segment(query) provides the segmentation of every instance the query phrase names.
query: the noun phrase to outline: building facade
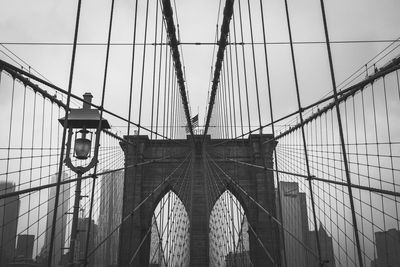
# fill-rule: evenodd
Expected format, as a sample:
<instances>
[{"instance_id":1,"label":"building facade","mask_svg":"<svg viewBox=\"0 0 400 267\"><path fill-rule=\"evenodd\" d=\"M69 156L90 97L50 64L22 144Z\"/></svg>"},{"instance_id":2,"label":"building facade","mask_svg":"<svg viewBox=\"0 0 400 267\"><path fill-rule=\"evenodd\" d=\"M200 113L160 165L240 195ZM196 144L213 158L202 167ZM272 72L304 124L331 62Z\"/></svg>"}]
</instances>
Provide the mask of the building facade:
<instances>
[{"instance_id":1,"label":"building facade","mask_svg":"<svg viewBox=\"0 0 400 267\"><path fill-rule=\"evenodd\" d=\"M129 218L120 227L119 266L149 266L150 252L150 239L144 238L151 224L154 208L160 200L171 190L181 199L188 213L190 225L190 266L210 267L209 207L213 207L220 195L216 194L213 198L208 198L206 183L208 167L205 161L206 152L203 147L207 146L207 154L223 154L227 157L234 157L244 162L264 166L271 170L273 166L273 151L276 144L271 135L263 135L255 134L239 142L235 140L211 139L211 136L189 136L185 139L179 140L151 140L146 136L135 135L125 137L128 142L120 142L125 154L125 166L135 166L135 168L126 168L124 179L123 207L122 218ZM218 192L222 193L228 189L239 201L244 210L249 224L256 233L249 231L250 259L253 265L266 267L271 266L281 265L279 230L277 225L269 215L259 211L258 207L252 203L248 196L254 199L274 216L276 215L274 176L272 171L253 168L249 166L237 169L234 162L226 160L218 163L226 174L235 172L236 182L243 185L243 190L246 194L239 190L233 185L229 175L221 175L222 183L218 184ZM177 178L185 174L184 169L178 167L185 162L189 167L188 175L189 179L187 192L190 192L190 197L184 199L178 189L180 185ZM152 197L135 210L135 216L128 216L140 203L144 197L151 194ZM132 251L136 251L139 246L144 246L131 263ZM270 253L271 257L266 254L263 248L259 246L260 239ZM139 164L156 159L161 159L148 164ZM162 185L154 192L154 186L158 184ZM162 182L169 173L168 182ZM173 156L163 159L166 155Z\"/></svg>"},{"instance_id":2,"label":"building facade","mask_svg":"<svg viewBox=\"0 0 400 267\"><path fill-rule=\"evenodd\" d=\"M53 248L52 266L62 266L62 256L65 252L63 248L65 247L65 239L67 227L67 212L69 207L70 191L70 184L69 183L61 185L60 190L56 219L55 234ZM53 226L53 221L56 192L56 187L51 187L49 191L49 196L47 204L47 217L45 237L45 241L43 246L41 250L40 256L43 262L47 262L47 258L49 253L48 249L50 246L52 226ZM58 178L58 174L54 174L52 177L51 183L56 183ZM68 179L67 173L63 172L61 177L63 182Z\"/></svg>"},{"instance_id":3,"label":"building facade","mask_svg":"<svg viewBox=\"0 0 400 267\"><path fill-rule=\"evenodd\" d=\"M76 242L75 247L75 262L77 262L81 261L86 258L85 257L86 249L87 233L89 224L89 218L79 218L78 221L78 233ZM88 245L88 252L90 252L95 246L95 238L98 234L98 228L97 224L95 224L94 220L91 220L91 227ZM87 267L92 267L97 266L94 262L93 258L88 258L89 263L88 263Z\"/></svg>"},{"instance_id":4,"label":"building facade","mask_svg":"<svg viewBox=\"0 0 400 267\"><path fill-rule=\"evenodd\" d=\"M122 205L123 183L124 171L119 171L117 172L112 172L101 177L100 187L101 185L100 194L100 205L98 221L98 233L96 237L97 242L107 239L96 254L95 257L96 266L105 267L117 266L118 260L119 232L117 229L109 238L108 236L120 223L122 212Z\"/></svg>"},{"instance_id":5,"label":"building facade","mask_svg":"<svg viewBox=\"0 0 400 267\"><path fill-rule=\"evenodd\" d=\"M318 234L321 251L321 259L324 264L324 267L336 267L335 261L332 237L328 235L327 231L325 229L321 223L319 227ZM316 256L318 252L316 239L316 235L315 231L309 231L309 246L313 251ZM320 266L318 258L317 258L309 252L308 261L308 266L313 267L318 267Z\"/></svg>"},{"instance_id":6,"label":"building facade","mask_svg":"<svg viewBox=\"0 0 400 267\"><path fill-rule=\"evenodd\" d=\"M16 238L17 234L18 218L20 205L20 201L18 196L14 196L3 199L0 199L0 266L8 266L8 264L14 261L15 255ZM0 194L10 193L15 191L15 184L8 182L0 182Z\"/></svg>"},{"instance_id":7,"label":"building facade","mask_svg":"<svg viewBox=\"0 0 400 267\"><path fill-rule=\"evenodd\" d=\"M324 263L324 267L335 267L333 243L332 237L329 236L322 224L320 224L317 232L309 230L308 214L307 209L307 198L306 193L300 192L298 183L294 182L281 182L280 183L280 201L282 208L282 216L283 226L285 230L283 234L285 250L282 243L282 255L286 257L287 267L319 267L320 264L318 256L318 251L316 239L316 235L318 235L321 252L321 259ZM285 266L284 261L282 266Z\"/></svg>"},{"instance_id":8,"label":"building facade","mask_svg":"<svg viewBox=\"0 0 400 267\"><path fill-rule=\"evenodd\" d=\"M376 266L387 266L389 267L400 266L400 231L395 229L391 229L389 230L375 233L375 241L377 254L377 258L372 262L371 261L371 266L375 267Z\"/></svg>"},{"instance_id":9,"label":"building facade","mask_svg":"<svg viewBox=\"0 0 400 267\"><path fill-rule=\"evenodd\" d=\"M16 260L32 260L33 254L33 249L35 236L33 235L18 235L18 239L16 251Z\"/></svg>"},{"instance_id":10,"label":"building facade","mask_svg":"<svg viewBox=\"0 0 400 267\"><path fill-rule=\"evenodd\" d=\"M282 208L282 215L283 227L288 231L284 231L284 241L287 266L307 267L307 250L305 249L303 244L307 244L308 229L308 225L305 193L300 193L298 183L292 182L282 182L280 184L280 201ZM282 251L283 253L283 246Z\"/></svg>"}]
</instances>

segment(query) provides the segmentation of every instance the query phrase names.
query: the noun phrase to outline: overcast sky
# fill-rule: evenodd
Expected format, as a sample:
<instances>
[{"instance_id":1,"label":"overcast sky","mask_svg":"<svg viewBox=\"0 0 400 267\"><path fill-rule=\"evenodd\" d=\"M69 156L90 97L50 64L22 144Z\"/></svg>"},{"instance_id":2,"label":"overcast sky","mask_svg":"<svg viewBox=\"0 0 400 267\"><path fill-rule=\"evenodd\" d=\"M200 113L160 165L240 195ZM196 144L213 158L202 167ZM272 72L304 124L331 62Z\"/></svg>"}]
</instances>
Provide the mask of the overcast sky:
<instances>
[{"instance_id":1,"label":"overcast sky","mask_svg":"<svg viewBox=\"0 0 400 267\"><path fill-rule=\"evenodd\" d=\"M10 1L0 0L0 42L72 42L77 1L64 0L60 1L42 0L38 1L16 0ZM325 1L331 41L363 40L390 40L399 38L400 18L398 14L400 2L396 0L360 0L350 1ZM176 0L176 4L182 42L214 42L219 0ZM330 90L325 48L323 44L295 45L296 58L298 66L300 87L304 103L312 103ZM14 45L6 46L50 80L63 88L67 87L72 46ZM208 91L210 87L210 68L214 63L212 58L213 46L183 46L183 52L189 97L193 114L200 110L201 123L205 112ZM108 109L124 116L127 115L131 46L116 46L111 49L110 64L105 105ZM73 93L79 95L90 90L95 96L94 101L99 104L104 70L105 46L82 46L78 48ZM284 115L296 108L293 88L287 84L287 76L291 74L289 45L281 45L269 45L271 78L275 108L278 115ZM323 41L323 34L319 1L314 0L289 1L294 41ZM340 82L384 48L389 43L360 43L356 44L332 44L337 81ZM107 27L111 1L99 0L83 0L79 38L79 42L105 42L107 37ZM283 1L272 0L264 2L268 42L284 42L288 40ZM112 42L131 42L132 38L133 11L134 1L122 0L116 1L114 26L112 36ZM142 24L145 11L145 1L139 1L139 20ZM252 1L255 25L260 17L259 10L255 8L259 1ZM255 41L262 41L262 35L258 24L255 28ZM154 20L154 6L150 12L149 26ZM152 46L147 53L148 62L152 61ZM143 34L139 29L137 41L143 42ZM153 41L154 30L149 30L148 40ZM248 25L244 16L245 36ZM0 58L11 61L1 53ZM290 104L285 107L282 103ZM155 1L150 2L155 6Z\"/></svg>"},{"instance_id":2,"label":"overcast sky","mask_svg":"<svg viewBox=\"0 0 400 267\"><path fill-rule=\"evenodd\" d=\"M18 56L56 85L67 89L69 73L77 0L0 0L0 42ZM400 37L400 0L326 0L326 9L331 41L367 41L394 40ZM271 86L275 119L297 110L297 107L289 47L286 20L283 0L264 0L267 39L269 43L284 42L280 44L267 44L270 59ZM310 104L319 99L331 90L328 63L324 44L295 44L295 50L301 95L303 105ZM221 16L218 12L219 0L175 0L180 32L181 42L215 42L216 24L221 24ZM216 63L212 57L214 45L182 45L186 76L186 83L193 116L199 110L201 124L205 115L208 92L210 88L210 67ZM107 80L105 108L127 118L132 46L124 46L112 46ZM79 46L77 53L75 73L72 92L79 96L88 91L92 92L95 104L100 102L104 71L105 45L98 46ZM363 42L361 43L336 43L332 44L335 71L338 84L386 47L391 42ZM296 42L324 41L319 0L289 0L293 37ZM110 10L110 0L84 0L82 7L79 42L105 43L107 39L108 21ZM117 0L115 4L115 14L112 35L112 43L132 43L134 0ZM269 122L266 92L262 45L257 45L256 52L261 91L263 123ZM153 46L148 46L147 51L144 98L145 108L144 117L149 117L148 104L151 99L152 62ZM138 99L142 53L142 48L138 48L135 74L133 120L137 123ZM256 43L262 41L259 9L257 0L250 0L252 4L252 15ZM139 6L137 42L143 43L143 29L146 1L141 0ZM0 90L0 115L9 114L10 91ZM155 0L151 0L149 23L148 42L154 42ZM10 53L0 46L0 59L16 64L8 57ZM249 30L248 17L245 12L244 21L245 41L249 41ZM380 67L400 52L398 48L377 66ZM38 45L26 44L42 42L59 43L68 43L65 45ZM126 124L113 118L108 118L114 127ZM250 50L247 46L248 65L251 72ZM7 132L2 132L0 138L4 143L7 139ZM255 113L254 92L250 102ZM3 82L2 86L11 86L11 82ZM255 83L249 79L250 88ZM237 12L237 1L235 1L235 12ZM246 1L242 1L242 5L246 7ZM15 97L23 97L22 92ZM255 118L251 123L257 123Z\"/></svg>"}]
</instances>

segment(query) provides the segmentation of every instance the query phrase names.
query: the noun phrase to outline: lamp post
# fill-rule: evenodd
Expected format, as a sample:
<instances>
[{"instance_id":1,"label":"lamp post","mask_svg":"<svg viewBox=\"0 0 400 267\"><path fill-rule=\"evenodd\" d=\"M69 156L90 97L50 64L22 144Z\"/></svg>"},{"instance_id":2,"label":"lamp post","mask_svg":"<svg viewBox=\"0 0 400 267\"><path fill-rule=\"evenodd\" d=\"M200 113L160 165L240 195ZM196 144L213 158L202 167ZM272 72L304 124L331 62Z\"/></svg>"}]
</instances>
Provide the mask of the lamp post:
<instances>
[{"instance_id":1,"label":"lamp post","mask_svg":"<svg viewBox=\"0 0 400 267\"><path fill-rule=\"evenodd\" d=\"M85 93L83 96L84 101L82 109L70 109L68 116L67 126L68 128L68 137L66 145L66 156L64 161L67 167L68 167L77 174L77 178L73 210L73 214L69 252L69 266L75 266L75 251L78 229L79 207L80 209L82 175L95 166L98 162L98 143L101 131L101 130L110 128L108 121L100 117L100 114L98 110L92 109L90 104L93 97L90 93ZM72 163L71 156L72 137L75 133L74 142L73 158L74 157L79 160L86 160L91 157L90 162L85 166L76 166ZM91 158L93 130L95 131L96 141L92 157ZM65 118L60 118L59 122L64 125Z\"/></svg>"}]
</instances>

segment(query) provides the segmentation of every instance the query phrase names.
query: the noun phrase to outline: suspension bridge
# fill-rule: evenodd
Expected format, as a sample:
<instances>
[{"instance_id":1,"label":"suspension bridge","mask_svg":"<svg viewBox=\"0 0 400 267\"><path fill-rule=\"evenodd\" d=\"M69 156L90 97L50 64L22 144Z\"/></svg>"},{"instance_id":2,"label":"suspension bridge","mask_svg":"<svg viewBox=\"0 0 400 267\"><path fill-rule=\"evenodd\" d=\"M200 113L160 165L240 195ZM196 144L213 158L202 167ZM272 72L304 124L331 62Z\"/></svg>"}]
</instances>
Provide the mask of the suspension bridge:
<instances>
[{"instance_id":1,"label":"suspension bridge","mask_svg":"<svg viewBox=\"0 0 400 267\"><path fill-rule=\"evenodd\" d=\"M118 1L107 1L107 41L103 43L81 43L85 4L78 0L75 7L74 30L70 43L1 43L0 76L1 119L0 148L0 266L286 266L314 266L323 267L346 266L400 266L400 77L400 39L369 41L385 44L381 51L344 78L338 79L334 45L352 42L330 40L329 11L322 0L318 1L317 13L322 41L295 41L297 17L293 17L294 4L285 0L280 3L279 24L269 25L272 16L267 1L233 0L219 1L214 40L210 42L184 42L183 24L179 24L177 4L169 0L131 1L131 42L115 43L112 35L118 35ZM65 46L72 47L67 87L57 86L9 48L13 45ZM208 92L203 115L190 105L189 95L202 86L191 84L183 47L212 47L209 83L201 90ZM100 79L92 82L98 90L84 90L83 98L77 92L77 66L85 46L103 48L104 62ZM279 44L268 40L272 26L285 33L288 40ZM314 69L309 77L299 65L300 60L309 61ZM111 60L113 53L129 59L123 68ZM299 51L303 45L318 46L305 56ZM124 83L110 82L113 69ZM116 108L108 108L111 100Z\"/></svg>"}]
</instances>

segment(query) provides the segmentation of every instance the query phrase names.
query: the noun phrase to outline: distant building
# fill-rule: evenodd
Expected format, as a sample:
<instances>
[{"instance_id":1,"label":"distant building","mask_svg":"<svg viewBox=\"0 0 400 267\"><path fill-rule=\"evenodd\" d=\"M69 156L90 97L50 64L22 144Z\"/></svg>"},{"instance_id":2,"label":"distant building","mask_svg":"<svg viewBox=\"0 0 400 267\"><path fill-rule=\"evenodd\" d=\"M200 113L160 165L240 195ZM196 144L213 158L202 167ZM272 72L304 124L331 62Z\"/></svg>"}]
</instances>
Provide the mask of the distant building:
<instances>
[{"instance_id":1,"label":"distant building","mask_svg":"<svg viewBox=\"0 0 400 267\"><path fill-rule=\"evenodd\" d=\"M320 224L318 232L319 242L320 242L321 254L321 259L324 263L324 267L335 267L335 261L334 254L332 237L329 236L323 226ZM318 252L317 247L316 236L315 231L310 231L309 234L309 246L315 253L316 255ZM319 267L319 259L314 256L309 254L308 261L308 266L313 267Z\"/></svg>"},{"instance_id":2,"label":"distant building","mask_svg":"<svg viewBox=\"0 0 400 267\"><path fill-rule=\"evenodd\" d=\"M283 226L287 231L284 232L285 250L283 250L283 241L282 244L282 253L285 252L288 267L307 267L307 250L305 249L303 244L307 244L308 240L308 221L306 203L306 194L299 192L299 188L298 183L292 182L280 182L280 200L282 207ZM279 201L277 201L277 209L279 212Z\"/></svg>"},{"instance_id":3,"label":"distant building","mask_svg":"<svg viewBox=\"0 0 400 267\"><path fill-rule=\"evenodd\" d=\"M25 260L32 260L33 254L33 249L35 236L33 235L18 235L18 239L16 253L15 257L16 261Z\"/></svg>"},{"instance_id":4,"label":"distant building","mask_svg":"<svg viewBox=\"0 0 400 267\"><path fill-rule=\"evenodd\" d=\"M371 266L380 266L395 267L400 266L400 231L395 229L389 229L391 230L380 232L375 232L375 238L377 253L377 259L371 262Z\"/></svg>"},{"instance_id":5,"label":"distant building","mask_svg":"<svg viewBox=\"0 0 400 267\"><path fill-rule=\"evenodd\" d=\"M89 223L89 218L79 218L78 221L78 232L75 249L75 261L77 262L83 259L85 259L86 245L88 227ZM89 239L89 246L88 250L89 252L94 248L95 244L95 238L98 234L98 229L97 224L94 223L94 220L91 220L91 227ZM92 259L87 266L92 267L97 266L94 262Z\"/></svg>"},{"instance_id":6,"label":"distant building","mask_svg":"<svg viewBox=\"0 0 400 267\"><path fill-rule=\"evenodd\" d=\"M241 221L240 231L237 244L236 251L248 251L250 248L250 243L248 231L249 231L249 226L248 221L246 216L243 216L242 223Z\"/></svg>"},{"instance_id":7,"label":"distant building","mask_svg":"<svg viewBox=\"0 0 400 267\"><path fill-rule=\"evenodd\" d=\"M53 246L52 266L58 267L62 267L62 261L61 259L64 252L63 249L65 246L65 239L67 223L67 215L65 214L68 210L69 206L70 192L70 184L69 183L61 185L60 189L56 219L55 234ZM56 187L51 187L49 191L47 206L48 211L44 245L41 250L40 256L44 262L47 262L47 258L49 253L48 250L50 246L52 227L53 223L54 209L56 193ZM54 174L52 177L51 183L56 183L58 178L58 174ZM61 178L63 182L68 179L67 173L63 172Z\"/></svg>"},{"instance_id":8,"label":"distant building","mask_svg":"<svg viewBox=\"0 0 400 267\"><path fill-rule=\"evenodd\" d=\"M18 219L20 203L19 196L15 196L2 199L0 199L0 266L8 266L8 264L14 261L15 254L15 250L17 231ZM10 193L15 191L15 185L10 182L0 182L0 194Z\"/></svg>"},{"instance_id":9,"label":"distant building","mask_svg":"<svg viewBox=\"0 0 400 267\"><path fill-rule=\"evenodd\" d=\"M32 259L33 253L33 249L35 237L34 235L18 235L17 248L16 250L14 262L8 265L10 267L38 267L42 265L36 262Z\"/></svg>"},{"instance_id":10,"label":"distant building","mask_svg":"<svg viewBox=\"0 0 400 267\"><path fill-rule=\"evenodd\" d=\"M123 185L124 171L119 171L117 172L113 172L103 176L101 179L100 208L99 212L98 225L99 230L96 238L101 241L107 238L107 241L96 251L95 260L96 266L101 267L105 267L116 266L118 263L119 231L117 230L114 234L109 237L108 236L118 225L120 223L122 216L122 207Z\"/></svg>"},{"instance_id":11,"label":"distant building","mask_svg":"<svg viewBox=\"0 0 400 267\"><path fill-rule=\"evenodd\" d=\"M234 253L230 252L228 253L230 254L226 255L225 260L226 267L232 267L236 266L247 267L253 266L252 265L250 260L249 251L242 251L244 252Z\"/></svg>"},{"instance_id":12,"label":"distant building","mask_svg":"<svg viewBox=\"0 0 400 267\"><path fill-rule=\"evenodd\" d=\"M246 253L250 250L249 229L249 224L247 218L245 214L241 215L239 210L237 215L241 217L236 220L234 228L231 230L236 232L237 242L235 239L235 247L231 247L229 252L226 250L223 243L225 239L225 235L227 234L226 230L230 231L221 226L221 220L220 216L226 209L224 201L220 201L223 197L222 195L218 201L215 204L212 211L210 216L209 229L209 237L210 241L209 250L209 259L210 257L209 266L227 266L227 262L231 262L241 257L241 252ZM237 266L243 266L241 265L234 265ZM226 191L224 194L228 194Z\"/></svg>"},{"instance_id":13,"label":"distant building","mask_svg":"<svg viewBox=\"0 0 400 267\"><path fill-rule=\"evenodd\" d=\"M285 251L282 244L281 252L286 253L287 267L319 267L319 258L314 256L318 254L315 231L309 231L306 193L300 192L298 183L294 182L280 182L280 199L282 207L283 227L287 230L283 232L284 238ZM321 255L322 259L325 263L324 267L335 267L334 253L332 239L327 233L321 223L317 233L319 238L321 250ZM279 201L277 201L277 211L279 211ZM284 267L284 260L282 264Z\"/></svg>"}]
</instances>

